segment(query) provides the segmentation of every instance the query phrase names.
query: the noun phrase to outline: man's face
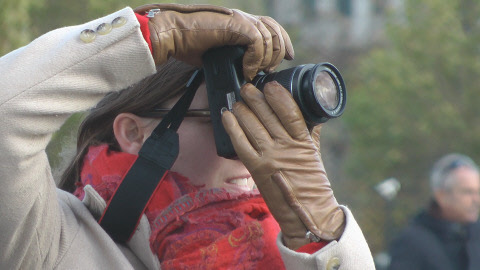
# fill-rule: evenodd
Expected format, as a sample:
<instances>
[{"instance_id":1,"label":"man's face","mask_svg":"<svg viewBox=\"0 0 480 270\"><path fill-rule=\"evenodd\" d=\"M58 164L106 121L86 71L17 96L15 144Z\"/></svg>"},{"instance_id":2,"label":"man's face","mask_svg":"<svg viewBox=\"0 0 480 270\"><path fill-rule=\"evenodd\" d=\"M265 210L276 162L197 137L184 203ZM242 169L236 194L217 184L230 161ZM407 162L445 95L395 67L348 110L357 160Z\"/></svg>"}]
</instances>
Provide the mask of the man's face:
<instances>
[{"instance_id":1,"label":"man's face","mask_svg":"<svg viewBox=\"0 0 480 270\"><path fill-rule=\"evenodd\" d=\"M441 208L442 216L446 219L454 222L467 223L475 222L479 218L480 204L480 180L479 173L476 171L466 167L460 167L452 171L450 178L452 176L451 189L445 190L437 191L435 195L438 202Z\"/></svg>"}]
</instances>

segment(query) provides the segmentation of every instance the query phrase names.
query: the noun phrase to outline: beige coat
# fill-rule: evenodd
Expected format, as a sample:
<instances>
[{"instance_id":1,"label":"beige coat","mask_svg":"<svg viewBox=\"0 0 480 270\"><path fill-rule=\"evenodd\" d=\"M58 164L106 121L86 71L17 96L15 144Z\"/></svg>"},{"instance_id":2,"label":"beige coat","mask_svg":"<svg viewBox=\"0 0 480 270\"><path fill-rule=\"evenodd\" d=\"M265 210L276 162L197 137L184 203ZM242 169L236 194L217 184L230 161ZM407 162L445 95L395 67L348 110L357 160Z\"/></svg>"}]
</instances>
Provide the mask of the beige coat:
<instances>
[{"instance_id":1,"label":"beige coat","mask_svg":"<svg viewBox=\"0 0 480 270\"><path fill-rule=\"evenodd\" d=\"M58 29L42 36L29 44L0 58L0 259L0 269L159 269L159 262L150 250L148 241L150 230L145 215L129 245L118 245L103 231L94 218L104 209L105 203L91 187L86 186L86 196L83 202L70 194L56 189L45 151L46 146L52 135L72 113L86 110L95 104L105 93L122 89L155 72L155 66L147 45L143 38L133 11L129 7L115 13L82 25ZM374 269L373 261L367 244L361 231L349 210L344 208L347 218L346 230L338 242L334 241L314 255L296 253L286 248L278 240L278 245L286 265L291 269L328 269L338 263L341 269ZM124 17L127 22L105 35L99 35L90 43L83 42L79 37L83 29L96 29L99 24L112 22L117 17Z\"/></svg>"}]
</instances>

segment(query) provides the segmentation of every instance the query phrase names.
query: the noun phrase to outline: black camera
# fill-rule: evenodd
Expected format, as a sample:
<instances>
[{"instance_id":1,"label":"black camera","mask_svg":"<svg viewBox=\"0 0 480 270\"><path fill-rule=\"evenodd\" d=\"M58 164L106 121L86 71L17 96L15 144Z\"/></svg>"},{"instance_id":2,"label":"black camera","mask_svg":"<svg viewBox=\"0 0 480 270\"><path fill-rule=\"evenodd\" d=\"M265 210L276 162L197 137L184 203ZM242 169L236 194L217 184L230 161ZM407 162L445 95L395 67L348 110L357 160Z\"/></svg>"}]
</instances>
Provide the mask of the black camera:
<instances>
[{"instance_id":1,"label":"black camera","mask_svg":"<svg viewBox=\"0 0 480 270\"><path fill-rule=\"evenodd\" d=\"M269 74L259 74L250 82L262 91L265 84L271 81L277 81L290 92L300 109L308 126L312 126L339 116L343 113L346 102L346 88L339 71L331 63L301 65ZM232 143L221 122L221 112L225 110L231 110L234 103L241 100L239 90L245 82L243 75L242 60L245 48L237 46L228 46L209 50L203 56L203 65L209 105L218 155L227 158L236 158Z\"/></svg>"}]
</instances>

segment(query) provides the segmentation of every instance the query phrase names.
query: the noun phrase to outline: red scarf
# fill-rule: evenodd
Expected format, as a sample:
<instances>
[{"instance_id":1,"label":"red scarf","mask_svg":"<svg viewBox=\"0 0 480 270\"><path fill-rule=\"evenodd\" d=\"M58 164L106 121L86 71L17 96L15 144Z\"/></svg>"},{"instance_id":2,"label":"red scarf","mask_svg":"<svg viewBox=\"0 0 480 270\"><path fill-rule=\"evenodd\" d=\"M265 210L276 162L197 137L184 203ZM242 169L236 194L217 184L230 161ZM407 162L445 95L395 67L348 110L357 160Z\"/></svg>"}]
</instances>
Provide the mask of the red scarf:
<instances>
[{"instance_id":1,"label":"red scarf","mask_svg":"<svg viewBox=\"0 0 480 270\"><path fill-rule=\"evenodd\" d=\"M244 193L233 193L220 188L212 189L204 189L191 185L186 178L177 173L169 172L160 184L146 208L145 213L149 221L152 232L150 239L151 250L159 257L162 269L285 269L275 242L280 229L258 192ZM74 194L82 200L84 196L83 186L90 184L102 197L108 203L122 179L138 156L126 153L110 151L106 145L91 146L85 158L81 176L81 180Z\"/></svg>"}]
</instances>

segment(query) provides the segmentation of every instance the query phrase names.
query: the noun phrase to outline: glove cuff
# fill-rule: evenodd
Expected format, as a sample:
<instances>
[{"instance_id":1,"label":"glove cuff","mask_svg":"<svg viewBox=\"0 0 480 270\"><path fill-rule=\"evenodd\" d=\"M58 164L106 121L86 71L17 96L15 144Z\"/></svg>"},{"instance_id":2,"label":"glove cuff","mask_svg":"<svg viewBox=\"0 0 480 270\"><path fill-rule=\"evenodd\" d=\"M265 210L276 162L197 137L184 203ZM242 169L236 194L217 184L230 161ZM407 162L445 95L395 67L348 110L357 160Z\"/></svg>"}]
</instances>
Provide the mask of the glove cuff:
<instances>
[{"instance_id":1,"label":"glove cuff","mask_svg":"<svg viewBox=\"0 0 480 270\"><path fill-rule=\"evenodd\" d=\"M317 221L317 223L313 220L307 220L306 223L307 230L306 237L314 242L318 242L323 240L328 241L334 240L338 240L343 233L345 226L345 216L342 210L338 207L331 213L325 215L324 219Z\"/></svg>"}]
</instances>

